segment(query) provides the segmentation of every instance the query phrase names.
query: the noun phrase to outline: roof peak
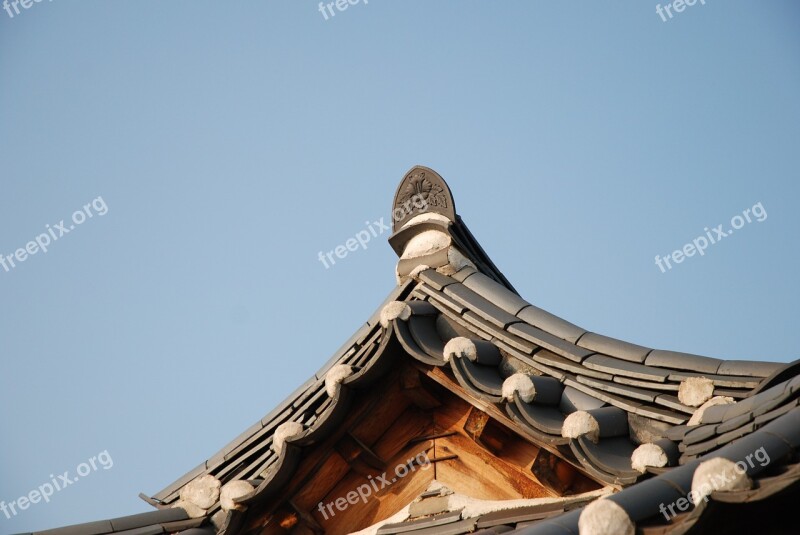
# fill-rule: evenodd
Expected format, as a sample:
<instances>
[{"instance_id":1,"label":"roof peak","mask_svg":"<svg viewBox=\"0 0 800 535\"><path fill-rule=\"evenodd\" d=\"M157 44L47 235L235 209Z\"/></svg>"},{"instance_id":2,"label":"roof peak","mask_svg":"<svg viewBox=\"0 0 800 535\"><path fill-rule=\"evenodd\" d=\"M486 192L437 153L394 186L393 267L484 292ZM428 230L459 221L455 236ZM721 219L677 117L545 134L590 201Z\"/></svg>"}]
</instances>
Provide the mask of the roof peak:
<instances>
[{"instance_id":1,"label":"roof peak","mask_svg":"<svg viewBox=\"0 0 800 535\"><path fill-rule=\"evenodd\" d=\"M397 231L417 215L425 213L435 213L443 216L452 222L456 221L455 203L449 187L443 178L436 171L424 166L416 165L405 174L398 187L395 194L392 208L393 232Z\"/></svg>"},{"instance_id":2,"label":"roof peak","mask_svg":"<svg viewBox=\"0 0 800 535\"><path fill-rule=\"evenodd\" d=\"M421 270L433 268L442 273L451 275L468 266L483 273L513 291L513 287L496 267L480 246L456 211L454 198L446 182L435 170L417 164L407 172L398 187L394 198L392 215L394 232L388 241L400 259L396 267L397 283L402 283Z\"/></svg>"}]
</instances>

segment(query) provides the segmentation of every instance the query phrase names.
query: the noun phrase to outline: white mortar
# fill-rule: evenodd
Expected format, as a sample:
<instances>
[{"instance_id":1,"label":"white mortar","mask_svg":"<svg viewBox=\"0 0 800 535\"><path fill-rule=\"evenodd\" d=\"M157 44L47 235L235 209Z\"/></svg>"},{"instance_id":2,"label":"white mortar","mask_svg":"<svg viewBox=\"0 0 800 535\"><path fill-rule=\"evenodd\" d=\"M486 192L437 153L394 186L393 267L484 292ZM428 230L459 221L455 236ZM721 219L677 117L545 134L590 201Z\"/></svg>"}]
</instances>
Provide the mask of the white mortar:
<instances>
[{"instance_id":1,"label":"white mortar","mask_svg":"<svg viewBox=\"0 0 800 535\"><path fill-rule=\"evenodd\" d=\"M527 374L519 373L509 376L503 383L502 388L502 397L507 401L514 402L514 393L518 393L523 402L530 403L535 399L536 391L535 386L531 378Z\"/></svg>"}]
</instances>

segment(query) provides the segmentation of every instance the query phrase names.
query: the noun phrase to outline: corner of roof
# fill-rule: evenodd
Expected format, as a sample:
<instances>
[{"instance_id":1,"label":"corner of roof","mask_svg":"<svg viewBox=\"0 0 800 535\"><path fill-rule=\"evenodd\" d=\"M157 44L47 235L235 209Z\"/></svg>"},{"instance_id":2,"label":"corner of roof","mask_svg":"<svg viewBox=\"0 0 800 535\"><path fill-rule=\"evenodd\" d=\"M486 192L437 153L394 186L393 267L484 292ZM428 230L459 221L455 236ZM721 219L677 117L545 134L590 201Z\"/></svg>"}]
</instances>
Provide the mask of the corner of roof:
<instances>
[{"instance_id":1,"label":"corner of roof","mask_svg":"<svg viewBox=\"0 0 800 535\"><path fill-rule=\"evenodd\" d=\"M456 220L455 202L449 187L441 175L429 168L421 165L415 165L406 173L398 186L395 194L392 208L393 232L396 232L407 224L410 220L423 213L438 214L452 222Z\"/></svg>"},{"instance_id":2,"label":"corner of roof","mask_svg":"<svg viewBox=\"0 0 800 535\"><path fill-rule=\"evenodd\" d=\"M452 192L443 177L430 168L415 164L403 177L396 191L392 206L392 234L388 241L399 257L396 272L398 285L414 277L421 271L432 268L445 275L453 275L467 267L483 273L513 291L513 287L492 262L470 232L457 212Z\"/></svg>"}]
</instances>

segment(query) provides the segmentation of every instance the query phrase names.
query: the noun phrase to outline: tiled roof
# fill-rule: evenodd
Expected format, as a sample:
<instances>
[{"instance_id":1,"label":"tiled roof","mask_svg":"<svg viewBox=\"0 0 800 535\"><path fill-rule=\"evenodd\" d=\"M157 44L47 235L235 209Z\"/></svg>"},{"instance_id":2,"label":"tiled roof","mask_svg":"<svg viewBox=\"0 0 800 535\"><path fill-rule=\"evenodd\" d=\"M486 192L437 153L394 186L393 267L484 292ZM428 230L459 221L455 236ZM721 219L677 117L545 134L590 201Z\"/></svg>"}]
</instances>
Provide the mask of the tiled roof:
<instances>
[{"instance_id":1,"label":"tiled roof","mask_svg":"<svg viewBox=\"0 0 800 535\"><path fill-rule=\"evenodd\" d=\"M601 336L584 332L574 344L539 327L556 323L565 330L574 327L542 311L526 314L530 307L510 299L514 294L481 273L472 272L461 282L431 270L421 272L411 298L425 300L436 308L437 314L413 315L406 321L396 318L394 328L403 346L410 355L428 364L449 367L462 387L478 398L504 405L507 414L537 441L560 446L568 444L585 469L601 480L613 484L631 484L642 475L630 467L630 456L635 447L628 424L629 413L686 430L686 422L697 409L680 403L677 391L688 377L707 377L713 385L712 394L744 398L768 375L782 368L782 364L726 361L650 349ZM456 356L445 361L443 353L446 342L437 334L436 323L440 315L474 333L475 339L488 340L504 354L529 367L536 390L547 387L549 396L542 402L536 397L527 403L516 391L510 399L503 396L504 372L499 362L483 363L480 351L475 359ZM599 439L596 443L585 436L569 438L562 435L563 422L575 411L587 411L599 423ZM717 426L701 426L686 437L671 434L686 459L710 451L736 438L726 433L712 437L719 443L699 442L696 432ZM734 405L720 405L708 411L716 418L728 413L738 416L741 410L772 395L776 387ZM777 407L788 398L788 394L760 407ZM712 373L724 367L737 375ZM648 364L654 354L659 355L658 364ZM741 425L753 427L752 417ZM521 320L522 315L540 326ZM702 443L707 449L689 446Z\"/></svg>"},{"instance_id":2,"label":"tiled roof","mask_svg":"<svg viewBox=\"0 0 800 535\"><path fill-rule=\"evenodd\" d=\"M155 535L181 532L187 535L207 535L215 533L206 529L198 529L203 523L205 519L191 519L183 509L164 509L158 511L150 512L129 516L42 531L27 535L89 535L112 534L139 535Z\"/></svg>"},{"instance_id":3,"label":"tiled roof","mask_svg":"<svg viewBox=\"0 0 800 535\"><path fill-rule=\"evenodd\" d=\"M569 497L522 500L531 503L516 504L512 507L498 507L496 502L487 502L472 499L454 494L447 487L442 487L425 493L414 503L422 508L427 514L409 519L402 522L388 522L381 525L375 530L376 535L390 535L398 533L412 533L416 535L423 533L470 533L477 530L481 533L502 533L511 531L515 528L522 528L544 519L557 517L567 512L584 506L591 501L599 497L608 495L607 488ZM361 535L364 531L354 534Z\"/></svg>"},{"instance_id":4,"label":"tiled roof","mask_svg":"<svg viewBox=\"0 0 800 535\"><path fill-rule=\"evenodd\" d=\"M800 379L797 366L771 362L725 360L640 346L591 332L532 305L519 296L488 257L457 214L445 182L431 170L417 166L407 174L394 201L397 207L404 191L427 192L439 209L419 212L399 222L390 241L400 257L397 269L398 285L378 309L314 376L282 403L221 450L147 501L162 509L152 515L168 515L185 505L180 495L187 485L205 475L225 486L233 481L247 481L250 489L233 500L243 507L278 496L298 465L305 449L330 435L347 415L355 389L363 389L388 372L399 352L427 367L447 370L470 397L503 410L507 424L535 444L557 454L593 478L620 491L610 497L640 529L655 533L689 532L715 503L758 503L799 487L800 466L793 464L800 441ZM582 508L568 511L553 504L510 509L468 519L455 510L419 520L382 526L379 533L451 534L470 533L578 533ZM769 466L748 466L747 475L755 481L745 488L713 491L710 501L667 522L658 508L690 493L696 469L709 459L722 456L736 463L763 446L771 461ZM226 507L218 499L211 506L189 511L197 524L225 534L237 534L247 513ZM51 535L95 535L119 532L114 521L92 527L55 529ZM160 533L159 520L141 521L141 533ZM444 238L445 246L431 247L427 240L431 233Z\"/></svg>"}]
</instances>

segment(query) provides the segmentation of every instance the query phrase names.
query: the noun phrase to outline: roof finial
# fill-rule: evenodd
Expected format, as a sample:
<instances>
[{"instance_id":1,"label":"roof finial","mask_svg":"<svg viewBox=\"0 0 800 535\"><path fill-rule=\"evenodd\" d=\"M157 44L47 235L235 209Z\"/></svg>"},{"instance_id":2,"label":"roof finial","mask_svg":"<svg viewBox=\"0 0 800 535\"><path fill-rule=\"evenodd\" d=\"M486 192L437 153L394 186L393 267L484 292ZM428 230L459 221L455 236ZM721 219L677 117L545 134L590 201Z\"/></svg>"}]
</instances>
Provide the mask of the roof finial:
<instances>
[{"instance_id":1,"label":"roof finial","mask_svg":"<svg viewBox=\"0 0 800 535\"><path fill-rule=\"evenodd\" d=\"M394 198L392 216L394 233L412 218L423 213L437 213L455 223L456 218L455 203L449 188L443 178L433 170L423 166L415 166L406 173L397 190Z\"/></svg>"}]
</instances>

